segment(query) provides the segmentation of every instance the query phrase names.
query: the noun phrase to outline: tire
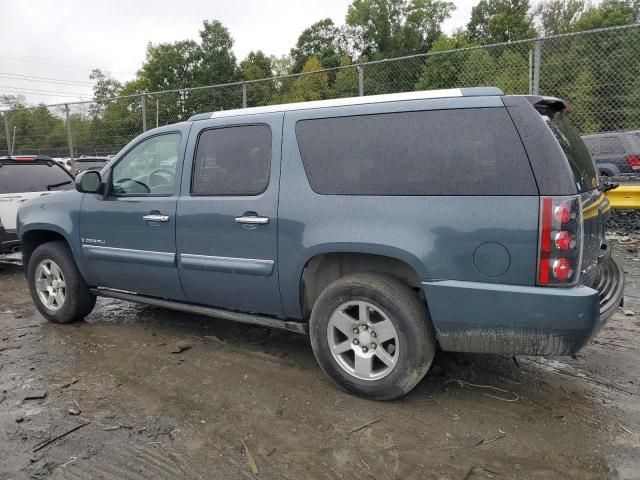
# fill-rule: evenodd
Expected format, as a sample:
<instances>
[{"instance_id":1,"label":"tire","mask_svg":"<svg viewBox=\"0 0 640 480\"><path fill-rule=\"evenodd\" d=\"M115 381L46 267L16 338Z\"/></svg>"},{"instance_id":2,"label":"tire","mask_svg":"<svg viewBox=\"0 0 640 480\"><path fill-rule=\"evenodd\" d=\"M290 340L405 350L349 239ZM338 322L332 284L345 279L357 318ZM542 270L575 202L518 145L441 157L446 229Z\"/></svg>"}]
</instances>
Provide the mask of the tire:
<instances>
[{"instance_id":1,"label":"tire","mask_svg":"<svg viewBox=\"0 0 640 480\"><path fill-rule=\"evenodd\" d=\"M72 255L66 243L62 241L56 241L43 244L36 248L30 258L27 269L27 277L31 296L36 307L43 316L51 322L63 324L80 320L87 316L93 309L97 298L91 294L75 263ZM51 298L52 294L45 292L39 292L37 284L43 286L38 281L42 280L42 276L46 276L47 269L53 274L50 278L55 278L58 269L61 275L60 279L65 282L63 287L61 282L45 284L51 286L52 291L57 291L56 299L49 305L45 302L44 297ZM42 264L46 269L39 269Z\"/></svg>"},{"instance_id":2,"label":"tire","mask_svg":"<svg viewBox=\"0 0 640 480\"><path fill-rule=\"evenodd\" d=\"M430 368L436 349L435 334L424 303L408 286L387 275L366 273L349 275L335 281L325 289L314 304L310 320L310 337L314 354L321 368L339 387L352 394L376 400L391 400L405 395L421 380ZM394 327L395 333L390 330L388 321ZM362 326L368 322L367 330Z\"/></svg>"}]
</instances>

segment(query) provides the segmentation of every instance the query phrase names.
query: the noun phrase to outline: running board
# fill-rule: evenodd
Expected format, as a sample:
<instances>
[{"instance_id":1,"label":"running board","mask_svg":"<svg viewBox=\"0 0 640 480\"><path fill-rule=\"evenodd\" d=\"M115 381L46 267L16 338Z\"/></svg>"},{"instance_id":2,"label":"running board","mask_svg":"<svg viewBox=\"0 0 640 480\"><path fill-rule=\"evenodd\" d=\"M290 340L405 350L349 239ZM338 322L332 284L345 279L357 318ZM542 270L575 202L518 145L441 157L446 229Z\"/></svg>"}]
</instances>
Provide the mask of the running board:
<instances>
[{"instance_id":1,"label":"running board","mask_svg":"<svg viewBox=\"0 0 640 480\"><path fill-rule=\"evenodd\" d=\"M103 288L95 288L90 290L94 295L150 305L184 312L250 324L273 328L282 329L301 334L308 334L308 324L303 322L290 321L268 316L244 313L203 306L190 304L130 293Z\"/></svg>"}]
</instances>

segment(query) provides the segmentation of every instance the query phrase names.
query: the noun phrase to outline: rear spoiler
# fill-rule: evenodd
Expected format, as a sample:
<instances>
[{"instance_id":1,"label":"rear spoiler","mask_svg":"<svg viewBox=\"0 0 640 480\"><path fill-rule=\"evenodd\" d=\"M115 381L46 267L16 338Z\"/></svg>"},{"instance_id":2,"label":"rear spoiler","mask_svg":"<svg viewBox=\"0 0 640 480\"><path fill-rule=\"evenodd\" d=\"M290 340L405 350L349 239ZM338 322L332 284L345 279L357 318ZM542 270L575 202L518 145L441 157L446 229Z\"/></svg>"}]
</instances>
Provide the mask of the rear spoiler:
<instances>
[{"instance_id":1,"label":"rear spoiler","mask_svg":"<svg viewBox=\"0 0 640 480\"><path fill-rule=\"evenodd\" d=\"M559 112L571 112L572 108L570 104L564 100L555 97L535 95L525 95L524 97L529 101L540 114L548 116L552 116Z\"/></svg>"}]
</instances>

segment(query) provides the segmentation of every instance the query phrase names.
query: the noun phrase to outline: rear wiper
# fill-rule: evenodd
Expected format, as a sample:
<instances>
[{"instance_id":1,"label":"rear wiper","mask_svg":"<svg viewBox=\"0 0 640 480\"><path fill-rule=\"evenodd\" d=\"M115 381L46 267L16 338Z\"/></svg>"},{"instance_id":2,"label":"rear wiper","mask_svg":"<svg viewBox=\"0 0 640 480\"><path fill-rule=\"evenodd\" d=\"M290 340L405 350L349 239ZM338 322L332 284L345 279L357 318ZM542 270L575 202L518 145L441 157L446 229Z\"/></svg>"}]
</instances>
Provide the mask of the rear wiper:
<instances>
[{"instance_id":1,"label":"rear wiper","mask_svg":"<svg viewBox=\"0 0 640 480\"><path fill-rule=\"evenodd\" d=\"M619 187L619 183L610 182L606 181L603 181L598 185L597 189L602 192L607 192L616 188Z\"/></svg>"},{"instance_id":2,"label":"rear wiper","mask_svg":"<svg viewBox=\"0 0 640 480\"><path fill-rule=\"evenodd\" d=\"M48 185L46 186L47 190L49 191L52 189L56 188L72 183L72 181L67 181L56 184Z\"/></svg>"}]
</instances>

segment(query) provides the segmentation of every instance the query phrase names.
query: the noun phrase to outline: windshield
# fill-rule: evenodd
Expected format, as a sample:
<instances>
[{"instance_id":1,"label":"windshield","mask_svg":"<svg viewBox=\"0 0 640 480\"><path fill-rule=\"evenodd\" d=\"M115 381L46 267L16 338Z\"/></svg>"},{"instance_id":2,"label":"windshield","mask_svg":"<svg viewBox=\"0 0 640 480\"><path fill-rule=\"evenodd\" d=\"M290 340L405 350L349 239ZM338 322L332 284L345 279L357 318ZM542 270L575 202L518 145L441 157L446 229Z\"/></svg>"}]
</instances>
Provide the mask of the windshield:
<instances>
[{"instance_id":1,"label":"windshield","mask_svg":"<svg viewBox=\"0 0 640 480\"><path fill-rule=\"evenodd\" d=\"M73 178L65 172L62 167L55 165L50 166L44 163L16 163L14 164L4 164L0 165L0 194L55 191L62 190L67 190L73 187Z\"/></svg>"},{"instance_id":2,"label":"windshield","mask_svg":"<svg viewBox=\"0 0 640 480\"><path fill-rule=\"evenodd\" d=\"M545 116L546 121L559 143L569 161L579 193L594 189L598 186L598 176L596 168L588 149L578 132L569 121L567 113L560 112L550 117Z\"/></svg>"}]
</instances>

